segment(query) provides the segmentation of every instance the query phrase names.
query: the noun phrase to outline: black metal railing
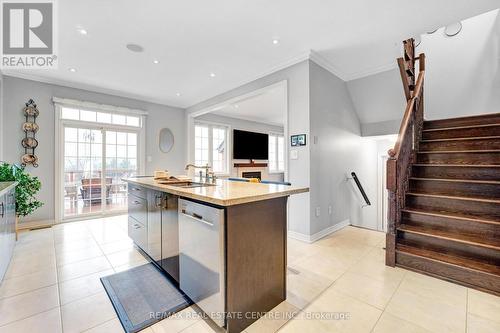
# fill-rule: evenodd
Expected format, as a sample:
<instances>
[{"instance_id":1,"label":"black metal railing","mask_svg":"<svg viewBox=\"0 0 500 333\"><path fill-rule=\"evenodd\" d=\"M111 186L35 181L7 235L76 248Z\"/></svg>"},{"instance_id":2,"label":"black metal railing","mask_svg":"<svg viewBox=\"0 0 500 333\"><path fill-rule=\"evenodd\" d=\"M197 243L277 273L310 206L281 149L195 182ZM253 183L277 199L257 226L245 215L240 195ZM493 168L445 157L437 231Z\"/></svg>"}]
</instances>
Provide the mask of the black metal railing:
<instances>
[{"instance_id":1,"label":"black metal railing","mask_svg":"<svg viewBox=\"0 0 500 333\"><path fill-rule=\"evenodd\" d=\"M371 204L371 203L364 189L355 172L351 172L352 179L353 179L357 186L366 204L366 205L370 206Z\"/></svg>"}]
</instances>

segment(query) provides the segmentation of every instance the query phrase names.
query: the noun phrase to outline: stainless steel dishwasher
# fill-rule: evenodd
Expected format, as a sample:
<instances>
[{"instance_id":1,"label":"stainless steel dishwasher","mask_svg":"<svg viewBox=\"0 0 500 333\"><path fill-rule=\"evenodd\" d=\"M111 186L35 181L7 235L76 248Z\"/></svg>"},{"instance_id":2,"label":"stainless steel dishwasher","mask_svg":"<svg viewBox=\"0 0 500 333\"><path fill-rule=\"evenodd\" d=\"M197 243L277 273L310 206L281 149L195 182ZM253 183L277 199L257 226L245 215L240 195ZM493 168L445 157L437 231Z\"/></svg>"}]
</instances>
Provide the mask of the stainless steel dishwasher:
<instances>
[{"instance_id":1,"label":"stainless steel dishwasher","mask_svg":"<svg viewBox=\"0 0 500 333\"><path fill-rule=\"evenodd\" d=\"M225 325L224 311L225 307L225 286L224 269L225 265L224 236L224 210L186 200L179 199L179 252L180 288L185 293L216 323L221 327Z\"/></svg>"}]
</instances>

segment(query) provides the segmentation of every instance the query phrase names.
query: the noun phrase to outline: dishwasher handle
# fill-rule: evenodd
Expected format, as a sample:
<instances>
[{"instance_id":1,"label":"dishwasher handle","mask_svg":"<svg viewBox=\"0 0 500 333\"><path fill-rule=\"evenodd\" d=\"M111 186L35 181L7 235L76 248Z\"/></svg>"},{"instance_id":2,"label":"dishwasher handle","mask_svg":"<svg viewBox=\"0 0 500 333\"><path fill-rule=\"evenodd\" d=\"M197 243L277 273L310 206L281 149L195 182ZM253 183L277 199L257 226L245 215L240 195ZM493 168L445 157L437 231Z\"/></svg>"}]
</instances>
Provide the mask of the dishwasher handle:
<instances>
[{"instance_id":1,"label":"dishwasher handle","mask_svg":"<svg viewBox=\"0 0 500 333\"><path fill-rule=\"evenodd\" d=\"M200 215L195 213L187 213L186 210L182 209L181 214L194 220L205 224L210 226L214 226L214 223L207 221L202 218L204 217Z\"/></svg>"}]
</instances>

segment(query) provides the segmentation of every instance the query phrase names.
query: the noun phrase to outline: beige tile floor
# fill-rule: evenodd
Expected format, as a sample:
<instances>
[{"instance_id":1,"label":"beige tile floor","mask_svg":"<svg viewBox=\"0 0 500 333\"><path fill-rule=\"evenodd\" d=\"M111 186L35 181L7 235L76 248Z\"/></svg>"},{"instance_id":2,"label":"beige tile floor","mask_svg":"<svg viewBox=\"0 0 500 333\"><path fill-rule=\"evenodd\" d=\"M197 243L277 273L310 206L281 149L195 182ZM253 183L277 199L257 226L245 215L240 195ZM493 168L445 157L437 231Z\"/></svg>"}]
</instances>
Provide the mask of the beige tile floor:
<instances>
[{"instance_id":1,"label":"beige tile floor","mask_svg":"<svg viewBox=\"0 0 500 333\"><path fill-rule=\"evenodd\" d=\"M347 227L313 244L307 244L291 239L288 243L288 299L247 329L246 333L263 332L436 332L500 332L500 298L460 286L397 268L389 268L384 265L384 234L352 227ZM146 263L127 236L125 216L62 224L52 228L22 233L6 276L0 287L0 332L32 333L41 332L122 332L121 326L100 281L100 277ZM176 332L214 332L213 324L202 320L193 306L142 331L147 333Z\"/></svg>"}]
</instances>

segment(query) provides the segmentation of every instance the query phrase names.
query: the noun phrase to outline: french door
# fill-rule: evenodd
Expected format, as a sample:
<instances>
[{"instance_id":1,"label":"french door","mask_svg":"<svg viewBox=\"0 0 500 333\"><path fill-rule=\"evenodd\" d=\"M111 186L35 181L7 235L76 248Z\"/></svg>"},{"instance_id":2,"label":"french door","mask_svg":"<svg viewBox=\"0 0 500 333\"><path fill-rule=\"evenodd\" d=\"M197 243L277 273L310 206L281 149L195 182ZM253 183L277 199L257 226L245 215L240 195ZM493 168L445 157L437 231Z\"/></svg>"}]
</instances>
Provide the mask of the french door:
<instances>
[{"instance_id":1,"label":"french door","mask_svg":"<svg viewBox=\"0 0 500 333\"><path fill-rule=\"evenodd\" d=\"M136 176L138 172L138 147L139 131L100 127L86 124L64 124L62 134L62 182L63 186L62 193L62 220L82 218L88 216L112 214L127 211L127 184L120 179Z\"/></svg>"}]
</instances>

